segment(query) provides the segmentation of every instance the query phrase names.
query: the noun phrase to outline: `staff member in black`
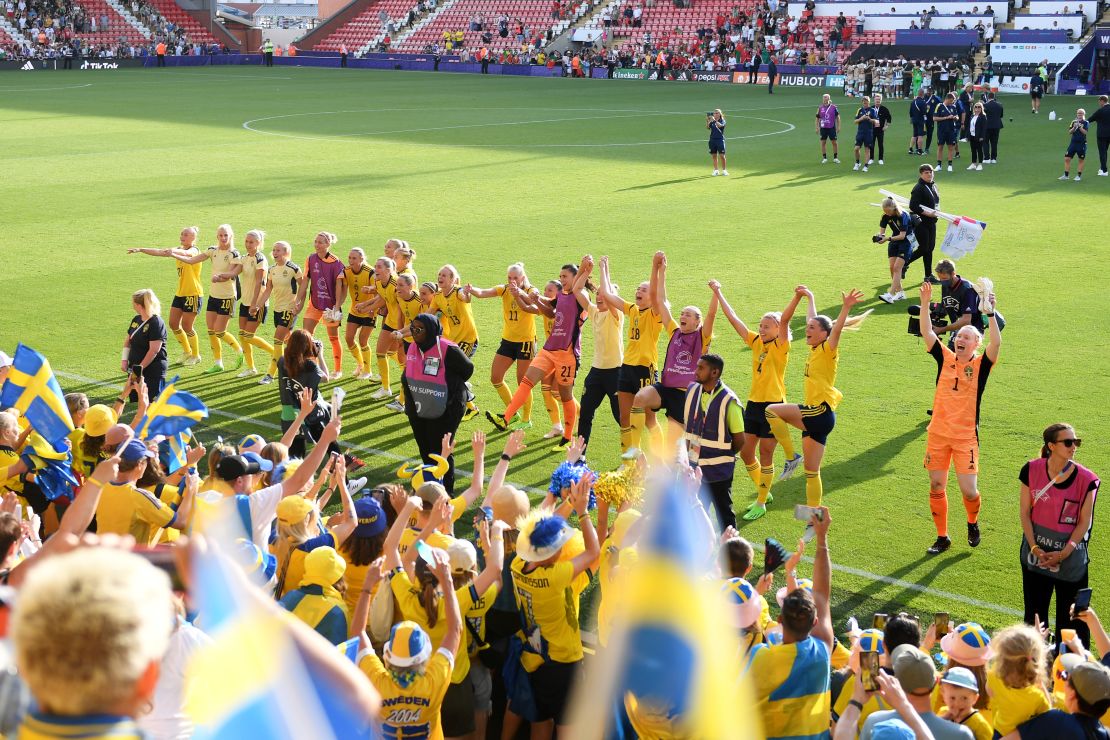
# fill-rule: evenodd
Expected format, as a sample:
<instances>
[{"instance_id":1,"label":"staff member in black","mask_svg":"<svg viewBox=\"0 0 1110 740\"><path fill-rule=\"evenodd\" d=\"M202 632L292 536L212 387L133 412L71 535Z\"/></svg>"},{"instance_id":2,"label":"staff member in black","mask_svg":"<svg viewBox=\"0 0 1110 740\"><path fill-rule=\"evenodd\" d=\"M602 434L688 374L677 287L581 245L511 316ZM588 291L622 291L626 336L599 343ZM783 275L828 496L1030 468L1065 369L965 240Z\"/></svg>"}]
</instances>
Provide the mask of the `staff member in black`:
<instances>
[{"instance_id":1,"label":"staff member in black","mask_svg":"<svg viewBox=\"0 0 1110 740\"><path fill-rule=\"evenodd\" d=\"M968 170L982 171L982 164L984 152L986 118L984 112L984 106L982 102L975 102L967 122L967 135L970 142L972 162Z\"/></svg>"},{"instance_id":2,"label":"staff member in black","mask_svg":"<svg viewBox=\"0 0 1110 740\"><path fill-rule=\"evenodd\" d=\"M884 141L886 128L892 123L892 116L890 111L883 103L883 99L882 95L877 93L874 99L874 107L878 113L879 125L874 131L875 138L874 149L877 153L878 164L883 165L885 152Z\"/></svg>"},{"instance_id":3,"label":"staff member in black","mask_svg":"<svg viewBox=\"0 0 1110 740\"><path fill-rule=\"evenodd\" d=\"M983 162L993 164L997 163L999 133L1004 126L1003 122L1004 108L996 99L995 95L992 91L987 97L987 102L984 107L984 111L987 118L986 127L987 140L986 157Z\"/></svg>"},{"instance_id":4,"label":"staff member in black","mask_svg":"<svg viewBox=\"0 0 1110 740\"><path fill-rule=\"evenodd\" d=\"M141 375L146 384L151 401L162 391L168 363L166 345L167 333L165 324L160 315L160 302L152 290L143 288L132 295L132 301L136 316L131 320L124 343L121 361L121 369L126 373Z\"/></svg>"},{"instance_id":5,"label":"staff member in black","mask_svg":"<svg viewBox=\"0 0 1110 740\"><path fill-rule=\"evenodd\" d=\"M919 216L921 220L914 231L919 245L903 268L903 278L910 263L922 258L924 265L925 281L935 284L940 283L933 274L933 253L935 246L937 217L930 212L926 213L924 209L936 209L939 205L939 195L933 180L933 167L926 163L919 167L919 180L912 190L910 198L910 211Z\"/></svg>"},{"instance_id":6,"label":"staff member in black","mask_svg":"<svg viewBox=\"0 0 1110 740\"><path fill-rule=\"evenodd\" d=\"M961 114L961 128L959 140L962 142L968 140L969 136L968 130L970 121L973 114L973 84L968 82L958 97Z\"/></svg>"},{"instance_id":7,"label":"staff member in black","mask_svg":"<svg viewBox=\"0 0 1110 740\"><path fill-rule=\"evenodd\" d=\"M1110 150L1110 98L1106 95L1101 95L1098 100L1100 107L1088 117L1088 121L1097 124L1097 144L1100 162L1099 176L1110 176L1107 163L1108 148Z\"/></svg>"},{"instance_id":8,"label":"staff member in black","mask_svg":"<svg viewBox=\"0 0 1110 740\"><path fill-rule=\"evenodd\" d=\"M409 329L413 341L406 359L406 368L401 379L407 401L405 405L406 414L423 461L427 464L436 464L430 455L440 453L444 434L455 436L465 410L469 394L466 383L473 374L474 365L457 345L440 340L442 329L438 318L430 314L419 314L410 322ZM444 487L449 494L453 492L454 480L454 459L452 454L447 457L449 468L442 481ZM425 377L410 377L410 367Z\"/></svg>"},{"instance_id":9,"label":"staff member in black","mask_svg":"<svg viewBox=\"0 0 1110 740\"><path fill-rule=\"evenodd\" d=\"M757 77L762 61L761 54L758 46L754 51L750 63L749 84L756 84Z\"/></svg>"},{"instance_id":10,"label":"staff member in black","mask_svg":"<svg viewBox=\"0 0 1110 740\"><path fill-rule=\"evenodd\" d=\"M773 95L773 89L777 72L777 66L773 56L769 59L768 66L768 93Z\"/></svg>"}]
</instances>

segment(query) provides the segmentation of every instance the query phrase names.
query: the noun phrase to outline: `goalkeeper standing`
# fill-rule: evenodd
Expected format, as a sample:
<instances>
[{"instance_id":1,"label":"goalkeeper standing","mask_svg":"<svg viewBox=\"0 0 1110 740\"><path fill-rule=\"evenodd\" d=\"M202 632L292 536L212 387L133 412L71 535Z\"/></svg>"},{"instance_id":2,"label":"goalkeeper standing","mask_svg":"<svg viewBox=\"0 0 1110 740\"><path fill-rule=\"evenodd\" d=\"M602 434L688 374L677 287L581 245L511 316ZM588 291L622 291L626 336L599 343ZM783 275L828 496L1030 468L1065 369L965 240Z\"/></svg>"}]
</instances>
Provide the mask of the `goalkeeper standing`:
<instances>
[{"instance_id":1,"label":"goalkeeper standing","mask_svg":"<svg viewBox=\"0 0 1110 740\"><path fill-rule=\"evenodd\" d=\"M303 327L311 335L320 321L324 321L332 350L334 370L327 378L333 380L341 378L343 352L339 334L343 305L347 292L343 261L330 252L330 247L339 241L334 233L321 231L315 237L313 254L309 255L305 265L306 280L302 282L298 291L294 314L305 308ZM306 298L311 299L306 308Z\"/></svg>"}]
</instances>

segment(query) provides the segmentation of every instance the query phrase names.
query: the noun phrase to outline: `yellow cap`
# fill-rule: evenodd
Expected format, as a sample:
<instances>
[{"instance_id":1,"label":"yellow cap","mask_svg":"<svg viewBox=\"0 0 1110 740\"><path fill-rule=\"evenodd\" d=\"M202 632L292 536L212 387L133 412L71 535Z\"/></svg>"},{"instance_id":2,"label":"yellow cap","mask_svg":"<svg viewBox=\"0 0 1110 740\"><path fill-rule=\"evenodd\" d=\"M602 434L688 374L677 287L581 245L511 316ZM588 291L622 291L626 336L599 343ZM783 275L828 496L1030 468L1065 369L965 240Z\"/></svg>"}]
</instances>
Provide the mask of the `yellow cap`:
<instances>
[{"instance_id":1,"label":"yellow cap","mask_svg":"<svg viewBox=\"0 0 1110 740\"><path fill-rule=\"evenodd\" d=\"M291 495L281 500L277 506L276 513L279 523L287 525L292 525L300 523L314 510L313 504L299 495Z\"/></svg>"},{"instance_id":2,"label":"yellow cap","mask_svg":"<svg viewBox=\"0 0 1110 740\"><path fill-rule=\"evenodd\" d=\"M342 578L346 569L346 562L332 547L321 547L313 550L306 555L304 562L304 575L300 585L310 585L331 586Z\"/></svg>"},{"instance_id":3,"label":"yellow cap","mask_svg":"<svg viewBox=\"0 0 1110 740\"><path fill-rule=\"evenodd\" d=\"M94 437L103 436L118 420L116 413L112 408L103 404L96 404L89 407L86 413L85 420L85 430L88 435Z\"/></svg>"}]
</instances>

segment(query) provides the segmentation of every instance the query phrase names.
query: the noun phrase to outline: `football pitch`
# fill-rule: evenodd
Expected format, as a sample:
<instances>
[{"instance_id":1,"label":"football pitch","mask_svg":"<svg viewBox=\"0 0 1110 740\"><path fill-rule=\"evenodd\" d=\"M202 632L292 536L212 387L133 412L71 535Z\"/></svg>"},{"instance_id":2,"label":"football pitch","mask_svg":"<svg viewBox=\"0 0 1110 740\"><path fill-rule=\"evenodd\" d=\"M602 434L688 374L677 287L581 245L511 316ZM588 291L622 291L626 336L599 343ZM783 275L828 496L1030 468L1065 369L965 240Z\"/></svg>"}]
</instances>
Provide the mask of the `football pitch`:
<instances>
[{"instance_id":1,"label":"football pitch","mask_svg":"<svg viewBox=\"0 0 1110 740\"><path fill-rule=\"evenodd\" d=\"M2 272L0 346L10 353L21 340L47 355L66 391L85 391L93 402L113 398L122 380L118 362L134 289L153 287L167 309L177 280L172 260L124 254L127 247L173 247L183 226L200 225L199 247L214 244L217 224L233 224L238 248L250 228L293 245L295 261L303 262L319 229L339 234L338 255L360 245L373 260L388 237L406 238L418 253L413 267L424 281L449 262L474 286L502 283L508 263L523 259L533 284L541 284L585 253L610 256L614 279L629 298L658 248L668 252L671 305L709 305L708 279L717 278L735 309L751 327L766 310L782 310L797 283L811 287L821 311L836 316L842 290L860 287L875 315L842 340L838 386L845 394L823 465L825 499L833 515L834 608L839 630L846 616L904 609L930 619L934 610L996 628L1020 616L1018 471L1040 448L1040 431L1051 422L1069 421L1086 442L1077 459L1098 473L1110 476L1110 424L1100 406L1110 394L1105 295L1097 285L1110 257L1105 229L1110 207L1110 178L1098 178L1094 142L1083 182L1057 182L1076 106L1096 107L1092 98L1048 97L1035 118L1023 96L1002 96L1006 114L998 164L969 173L970 149L936 180L943 210L984 220L989 226L976 253L958 263L963 277L991 277L1007 322L999 367L992 373L981 408L982 546L968 549L955 478L949 484L953 549L937 558L924 555L934 538L922 461L936 365L907 330L906 302L890 307L877 299L889 286L885 249L869 239L878 230L880 187L908 196L923 158L906 155L909 126L905 101L887 101L894 116L884 166L852 172L853 102L831 89L843 119L841 165L821 164L813 117L824 89L724 85L533 78L325 69L229 67L3 75L0 79L0 192ZM170 337L171 373L213 409L202 441L257 432L275 439L279 409L277 387L180 366L181 350ZM350 379L348 354L343 437L366 462L371 481L392 480L399 462L416 456L406 420L368 397L375 387ZM775 486L767 517L740 529L754 543L773 536L791 548L801 530L792 508L805 500L803 476ZM560 458L541 437L549 424L538 396L526 451L512 462L509 479L540 491ZM474 383L481 409L501 410L487 377L502 327L498 301L475 301L480 340ZM751 356L721 315L712 348L726 359L725 382L746 399ZM720 107L727 117L729 177L710 177L704 112ZM618 465L618 429L605 406L598 411L590 453L596 470ZM1104 545L1110 512L1096 506L1090 579L1097 605L1110 576ZM480 416L461 427L458 466L470 471L469 435L480 428L489 436L487 475L505 440ZM787 379L789 401L800 401L805 353L800 312ZM734 487L735 507L742 512L755 493L740 467ZM591 341L587 327L579 386L589 365ZM911 301L922 267L910 268ZM202 355L210 356L200 317Z\"/></svg>"}]
</instances>

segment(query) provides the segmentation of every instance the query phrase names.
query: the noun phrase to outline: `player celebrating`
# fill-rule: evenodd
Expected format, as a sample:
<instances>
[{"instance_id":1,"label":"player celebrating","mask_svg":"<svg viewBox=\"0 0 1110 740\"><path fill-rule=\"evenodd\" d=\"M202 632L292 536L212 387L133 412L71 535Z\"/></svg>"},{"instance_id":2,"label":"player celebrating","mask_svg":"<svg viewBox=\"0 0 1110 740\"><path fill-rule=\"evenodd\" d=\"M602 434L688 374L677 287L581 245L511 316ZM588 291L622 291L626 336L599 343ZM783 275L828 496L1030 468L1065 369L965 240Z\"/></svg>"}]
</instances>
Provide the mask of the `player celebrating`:
<instances>
[{"instance_id":1,"label":"player celebrating","mask_svg":"<svg viewBox=\"0 0 1110 740\"><path fill-rule=\"evenodd\" d=\"M861 107L857 110L854 120L857 126L854 152L855 158L855 164L852 170L857 171L861 169L861 149L865 155L863 159L862 171L867 172L873 149L875 128L879 124L877 112L871 106L869 97L865 96L861 102Z\"/></svg>"},{"instance_id":2,"label":"player celebrating","mask_svg":"<svg viewBox=\"0 0 1110 740\"><path fill-rule=\"evenodd\" d=\"M374 285L376 297L367 304L360 304L364 310L368 308L372 312L380 315L384 309L383 326L377 341L375 353L381 387L370 396L374 400L393 399L389 364L391 360L400 359L394 356L399 345L393 333L401 328L401 312L397 295L397 282L396 263L390 257L381 257L374 263Z\"/></svg>"},{"instance_id":3,"label":"player celebrating","mask_svg":"<svg viewBox=\"0 0 1110 740\"><path fill-rule=\"evenodd\" d=\"M802 405L782 403L770 404L765 413L768 424L777 441L787 450L790 443L788 424L802 430L807 504L814 507L821 506L823 490L820 468L829 436L836 423L835 410L844 396L835 386L839 357L838 346L843 329L858 327L870 312L853 317L849 316L851 309L863 299L862 292L855 289L843 294L842 308L834 323L828 316L817 315L813 293L804 286L798 286L795 290L794 306L803 295L807 300L806 344L811 348L804 372L804 396Z\"/></svg>"},{"instance_id":4,"label":"player celebrating","mask_svg":"<svg viewBox=\"0 0 1110 740\"><path fill-rule=\"evenodd\" d=\"M201 269L199 264L177 260L178 281L169 316L169 328L185 352L184 366L196 365L201 361L199 342L199 338L194 329L195 320L199 312L203 294L200 278ZM194 245L200 228L193 226L182 229L179 239L181 247L179 251L192 257L200 253ZM132 248L127 250L128 254L140 253L152 256L173 257L173 249Z\"/></svg>"},{"instance_id":5,"label":"player celebrating","mask_svg":"<svg viewBox=\"0 0 1110 740\"><path fill-rule=\"evenodd\" d=\"M254 362L253 347L264 350L267 356L273 356L274 346L255 334L259 326L265 322L267 310L266 302L258 300L265 288L268 265L263 249L264 232L256 229L247 233L244 242L246 253L240 257L241 270L239 277L241 292L241 304L239 310L239 334L247 367L237 377L243 378L258 374Z\"/></svg>"},{"instance_id":6,"label":"player celebrating","mask_svg":"<svg viewBox=\"0 0 1110 740\"><path fill-rule=\"evenodd\" d=\"M403 328L394 332L397 359L402 365L406 361L408 346L413 341L409 328L416 316L424 311L424 306L417 291L417 277L410 273L402 273L397 276L397 296ZM386 408L392 411L404 413L405 409L405 396L404 383L400 383L398 398L387 404Z\"/></svg>"},{"instance_id":7,"label":"player celebrating","mask_svg":"<svg viewBox=\"0 0 1110 740\"><path fill-rule=\"evenodd\" d=\"M722 293L720 283L714 280L709 284L725 316L738 334L752 352L752 379L748 400L744 410L744 441L740 455L749 476L757 488L757 500L751 504L742 518L747 521L757 520L765 514L767 505L772 502L771 489L774 479L773 456L777 442L765 415L767 407L773 403L783 403L786 397L785 374L789 358L791 335L789 323L801 297L797 291L783 312L768 312L761 317L757 332L752 332L736 314ZM786 458L782 474L783 481L790 477L803 458L794 451L792 440L787 433L784 451ZM759 451L758 462L755 454L757 443Z\"/></svg>"},{"instance_id":8,"label":"player celebrating","mask_svg":"<svg viewBox=\"0 0 1110 740\"><path fill-rule=\"evenodd\" d=\"M1063 180L1069 179L1071 161L1074 156L1078 158L1077 170L1074 181L1080 181L1084 167L1089 123L1086 119L1085 110L1081 108L1076 110L1076 117L1070 124L1069 131L1071 138L1064 160L1064 174L1058 179Z\"/></svg>"},{"instance_id":9,"label":"player celebrating","mask_svg":"<svg viewBox=\"0 0 1110 740\"><path fill-rule=\"evenodd\" d=\"M442 267L437 275L438 292L433 299L432 308L443 315L444 337L457 344L466 356L471 359L476 353L479 341L469 293L462 289L460 276L454 265L448 264ZM469 399L462 420L466 421L474 417L479 411L468 384Z\"/></svg>"},{"instance_id":10,"label":"player celebrating","mask_svg":"<svg viewBox=\"0 0 1110 740\"><path fill-rule=\"evenodd\" d=\"M258 382L263 385L271 383L277 376L277 362L283 353L285 343L293 329L298 311L297 298L305 281L305 275L291 259L292 249L288 242L278 241L273 244L272 253L274 264L268 271L264 289L254 305L256 316L266 304L268 300L272 300L273 314L273 321L275 328L271 363L266 373Z\"/></svg>"},{"instance_id":11,"label":"player celebrating","mask_svg":"<svg viewBox=\"0 0 1110 740\"><path fill-rule=\"evenodd\" d=\"M349 252L348 264L343 273L350 299L350 305L345 332L345 343L356 362L355 378L362 380L372 380L370 361L370 338L376 325L376 315L367 305L377 293L373 284L375 272L365 265L365 253L363 249L356 247Z\"/></svg>"},{"instance_id":12,"label":"player celebrating","mask_svg":"<svg viewBox=\"0 0 1110 740\"><path fill-rule=\"evenodd\" d=\"M968 545L978 547L981 538L978 522L981 500L977 485L979 449L978 428L981 399L992 368L997 363L1001 336L995 313L995 298L992 292L981 304L981 312L988 316L990 340L983 355L977 355L976 351L982 341L982 334L973 326L965 326L956 333L954 352L938 339L931 322L929 312L933 286L926 282L920 289L921 303L920 330L927 350L937 362L938 373L931 420L928 429L925 465L930 477L930 507L937 531L937 539L927 551L931 556L947 551L951 546L947 525L948 507L946 488L949 467L954 463L967 515Z\"/></svg>"},{"instance_id":13,"label":"player celebrating","mask_svg":"<svg viewBox=\"0 0 1110 740\"><path fill-rule=\"evenodd\" d=\"M555 449L564 450L571 445L578 408L572 392L578 365L576 350L579 346L583 312L587 310L590 302L586 291L594 264L592 256L585 255L580 266L569 264L563 266L559 275L560 288L554 300L540 299L530 302L531 306L537 308L547 317L553 319L552 329L543 347L534 359L503 414L499 416L487 411L486 416L498 429L505 430L536 383L551 376L561 401L564 415L563 436ZM511 288L518 303L528 303L530 297L515 287Z\"/></svg>"},{"instance_id":14,"label":"player celebrating","mask_svg":"<svg viewBox=\"0 0 1110 740\"><path fill-rule=\"evenodd\" d=\"M662 448L656 443L655 450L672 450L671 443L681 434L685 423L685 390L693 383L698 360L707 351L712 338L712 331L718 306L717 295L713 294L704 323L700 309L695 306L684 306L677 322L673 318L667 296L665 275L667 264L664 252L657 252L655 258L659 263L656 295L654 301L665 328L670 335L660 381L640 389L635 395L631 415L632 431L629 448L624 454L624 459L635 459L640 455L645 425L657 443L666 445ZM672 425L672 433L666 436L655 420L654 413L649 417L647 412L664 409Z\"/></svg>"},{"instance_id":15,"label":"player celebrating","mask_svg":"<svg viewBox=\"0 0 1110 740\"><path fill-rule=\"evenodd\" d=\"M224 224L217 228L217 245L211 246L204 252L192 253L177 249L171 250L171 255L181 263L196 265L206 260L211 260L213 265L209 298L206 307L206 323L215 364L205 372L209 374L223 372L221 342L225 342L239 354L235 368L242 366L244 359L241 346L234 336L226 332L227 325L232 314L237 297L236 278L242 270L239 253L233 248L233 231L230 225Z\"/></svg>"},{"instance_id":16,"label":"player celebrating","mask_svg":"<svg viewBox=\"0 0 1110 740\"><path fill-rule=\"evenodd\" d=\"M815 127L820 137L822 160L822 164L827 163L827 156L826 141L831 139L835 163L840 163L838 156L838 145L837 138L841 123L838 107L831 103L831 97L828 93L822 96L822 102L816 114Z\"/></svg>"},{"instance_id":17,"label":"player celebrating","mask_svg":"<svg viewBox=\"0 0 1110 740\"><path fill-rule=\"evenodd\" d=\"M514 287L525 293L530 293L533 289L526 275L523 263L518 262L510 265L507 270L506 283L487 289L478 288L468 283L465 287L465 292L472 297L483 298L501 298L503 318L502 338L492 362L490 379L494 389L506 405L510 403L513 395L504 381L509 368L515 363L518 388L521 383L535 355L536 347L536 326L533 314L523 311L509 288ZM531 427L532 395L528 393L521 408L521 418L514 421L510 429L526 429Z\"/></svg>"},{"instance_id":18,"label":"player celebrating","mask_svg":"<svg viewBox=\"0 0 1110 740\"><path fill-rule=\"evenodd\" d=\"M329 376L333 381L342 377L342 352L338 331L341 321L341 309L347 294L343 263L329 250L339 239L334 233L322 231L316 235L314 242L314 253L309 256L305 264L306 279L301 284L294 313L298 315L308 299L309 303L305 311L303 328L312 335L317 325L324 320L333 356L334 372Z\"/></svg>"}]
</instances>

